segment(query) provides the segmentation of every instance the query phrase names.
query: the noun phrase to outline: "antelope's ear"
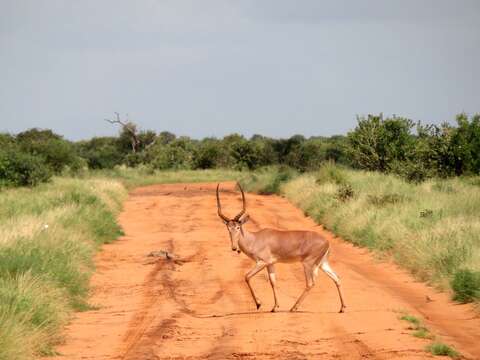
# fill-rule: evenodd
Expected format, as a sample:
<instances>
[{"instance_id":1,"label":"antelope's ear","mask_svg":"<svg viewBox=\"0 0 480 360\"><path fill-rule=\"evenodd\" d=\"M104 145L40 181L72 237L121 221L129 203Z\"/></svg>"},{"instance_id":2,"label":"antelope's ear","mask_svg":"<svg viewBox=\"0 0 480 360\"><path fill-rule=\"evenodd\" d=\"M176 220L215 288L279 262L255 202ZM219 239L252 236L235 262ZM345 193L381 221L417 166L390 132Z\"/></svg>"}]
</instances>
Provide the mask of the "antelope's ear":
<instances>
[{"instance_id":1,"label":"antelope's ear","mask_svg":"<svg viewBox=\"0 0 480 360\"><path fill-rule=\"evenodd\" d=\"M242 225L246 223L248 220L249 222L249 216L248 214L244 214L240 219L241 220L239 220Z\"/></svg>"}]
</instances>

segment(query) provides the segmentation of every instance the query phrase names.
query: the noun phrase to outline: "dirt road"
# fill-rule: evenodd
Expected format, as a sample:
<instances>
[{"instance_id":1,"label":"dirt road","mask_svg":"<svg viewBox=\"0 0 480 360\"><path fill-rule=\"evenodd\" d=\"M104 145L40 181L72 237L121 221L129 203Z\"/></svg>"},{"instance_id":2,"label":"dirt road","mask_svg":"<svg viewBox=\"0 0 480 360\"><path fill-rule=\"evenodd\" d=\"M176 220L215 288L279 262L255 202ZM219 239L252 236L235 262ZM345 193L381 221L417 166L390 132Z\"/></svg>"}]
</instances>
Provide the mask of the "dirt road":
<instances>
[{"instance_id":1,"label":"dirt road","mask_svg":"<svg viewBox=\"0 0 480 360\"><path fill-rule=\"evenodd\" d=\"M247 194L248 210L252 221L245 226L254 232L259 226L286 229L312 229L324 234L332 243L331 264L341 278L347 305L346 314L337 313L339 306L335 285L321 272L315 286L297 314L286 312L304 288L304 276L301 264L276 265L281 312L270 314L273 299L266 273L262 272L254 278L253 285L263 303L262 308L257 312L244 280L244 273L255 264L244 255L233 253L230 249L227 231L216 215L215 184L177 184L145 187L133 191L119 219L126 234L114 244L106 245L97 258L97 272L92 279L94 290L92 303L98 305L99 309L77 314L67 332L66 344L58 349L64 359L365 359L417 359L434 358L423 349L430 341L413 337L407 323L398 319L402 310L425 320L427 326L445 342L455 346L468 359L480 359L480 319L470 306L451 304L446 294L440 294L423 284L415 282L410 276L393 265L377 261L366 251L334 238L284 199L278 197ZM161 249L167 250L189 260L182 265L145 256L150 252ZM222 203L226 214L234 214L241 206L237 193L224 192ZM232 182L224 187L234 189Z\"/></svg>"}]
</instances>

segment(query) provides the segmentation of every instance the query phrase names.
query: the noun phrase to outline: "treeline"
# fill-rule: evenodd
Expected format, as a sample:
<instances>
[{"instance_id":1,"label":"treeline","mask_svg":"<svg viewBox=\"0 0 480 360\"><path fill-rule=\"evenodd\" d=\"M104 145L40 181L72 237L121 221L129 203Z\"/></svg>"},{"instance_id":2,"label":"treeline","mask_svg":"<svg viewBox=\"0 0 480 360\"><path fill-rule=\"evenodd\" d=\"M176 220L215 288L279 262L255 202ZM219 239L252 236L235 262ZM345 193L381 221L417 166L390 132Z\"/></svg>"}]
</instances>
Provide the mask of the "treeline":
<instances>
[{"instance_id":1,"label":"treeline","mask_svg":"<svg viewBox=\"0 0 480 360\"><path fill-rule=\"evenodd\" d=\"M476 114L469 118L465 113L456 116L456 126L445 123L439 126L435 125L424 125L420 123L415 123L408 119L397 117L383 119L383 115L358 118L358 124L354 131L348 133L347 146L347 151L351 165L356 168L387 173L395 173L410 181L419 182L430 177L445 177L480 174L480 114Z\"/></svg>"},{"instance_id":2,"label":"treeline","mask_svg":"<svg viewBox=\"0 0 480 360\"><path fill-rule=\"evenodd\" d=\"M142 165L154 170L228 168L242 170L251 170L268 165L285 165L302 172L316 170L323 162L330 161L349 167L397 174L411 181L420 181L433 176L445 177L480 173L480 114L469 118L465 113L456 117L456 125L423 125L401 117L385 118L381 115L375 116L359 117L357 127L345 136L319 137L306 138L299 134L286 139L275 139L259 135L255 135L248 139L238 134L228 135L221 139L209 138L198 140L183 136L179 137L169 132L139 131L135 124L114 121L122 126L118 137L96 137L86 141L72 142L49 130L31 129L15 135L0 133L0 186L31 186L47 180L53 175L68 172L73 173L87 169L109 169L119 165L134 167Z\"/></svg>"},{"instance_id":3,"label":"treeline","mask_svg":"<svg viewBox=\"0 0 480 360\"><path fill-rule=\"evenodd\" d=\"M49 130L31 129L16 135L0 134L0 184L14 186L34 185L47 180L52 176L67 172L74 173L87 169L110 169L122 164L131 167L143 165L155 170L176 169L200 169L227 168L239 170L250 170L269 165L286 165L302 171L313 170L325 161L333 161L346 164L345 144L347 139L343 136L306 138L298 134L287 139L274 139L256 135L248 139L238 134L228 135L221 139L209 138L198 140L183 136L179 137L169 132L135 131L135 140L132 136L131 129L136 129L132 123L130 129L123 128L117 137L96 137L86 141L71 142Z\"/></svg>"}]
</instances>

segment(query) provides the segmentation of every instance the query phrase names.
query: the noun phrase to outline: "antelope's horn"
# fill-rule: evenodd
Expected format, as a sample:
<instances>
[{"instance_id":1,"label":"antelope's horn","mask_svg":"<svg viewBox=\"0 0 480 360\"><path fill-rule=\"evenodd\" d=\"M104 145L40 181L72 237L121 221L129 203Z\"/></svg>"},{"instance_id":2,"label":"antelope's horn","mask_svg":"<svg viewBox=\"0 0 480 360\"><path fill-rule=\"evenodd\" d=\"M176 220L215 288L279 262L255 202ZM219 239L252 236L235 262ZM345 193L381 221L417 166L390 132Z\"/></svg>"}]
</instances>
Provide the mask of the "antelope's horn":
<instances>
[{"instance_id":1,"label":"antelope's horn","mask_svg":"<svg viewBox=\"0 0 480 360\"><path fill-rule=\"evenodd\" d=\"M219 183L217 184L216 195L217 202L218 216L221 218L225 221L230 221L227 217L223 215L221 209L221 205L219 195L219 185L220 185Z\"/></svg>"},{"instance_id":2,"label":"antelope's horn","mask_svg":"<svg viewBox=\"0 0 480 360\"><path fill-rule=\"evenodd\" d=\"M243 207L241 211L238 215L235 216L234 220L237 221L238 221L245 212L246 210L246 204L244 192L240 184L240 183L237 182L237 185L241 192L242 198L242 203Z\"/></svg>"}]
</instances>

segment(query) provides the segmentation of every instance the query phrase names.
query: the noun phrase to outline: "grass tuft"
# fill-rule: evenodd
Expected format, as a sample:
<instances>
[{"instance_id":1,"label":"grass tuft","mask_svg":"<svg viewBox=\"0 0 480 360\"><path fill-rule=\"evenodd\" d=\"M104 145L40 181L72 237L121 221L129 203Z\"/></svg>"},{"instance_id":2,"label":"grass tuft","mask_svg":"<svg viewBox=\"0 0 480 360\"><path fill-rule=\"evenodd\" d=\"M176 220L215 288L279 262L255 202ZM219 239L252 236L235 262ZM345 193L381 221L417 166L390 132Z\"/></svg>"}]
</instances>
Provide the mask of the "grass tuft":
<instances>
[{"instance_id":1,"label":"grass tuft","mask_svg":"<svg viewBox=\"0 0 480 360\"><path fill-rule=\"evenodd\" d=\"M443 343L439 342L435 342L427 346L426 350L433 354L433 355L440 356L448 356L453 359L456 359L460 357L460 354L453 348Z\"/></svg>"},{"instance_id":2,"label":"grass tuft","mask_svg":"<svg viewBox=\"0 0 480 360\"><path fill-rule=\"evenodd\" d=\"M451 282L451 286L454 291L453 299L458 302L465 303L471 302L476 299L480 298L480 272L474 272L470 270L466 269L461 269L456 272Z\"/></svg>"},{"instance_id":3,"label":"grass tuft","mask_svg":"<svg viewBox=\"0 0 480 360\"><path fill-rule=\"evenodd\" d=\"M424 327L419 327L417 330L412 333L412 335L418 338L427 339L433 339L434 337L428 329Z\"/></svg>"},{"instance_id":4,"label":"grass tuft","mask_svg":"<svg viewBox=\"0 0 480 360\"><path fill-rule=\"evenodd\" d=\"M418 329L421 323L421 321L417 318L411 315L407 315L407 314L400 317L400 320L402 320L406 321L410 323L414 326L414 329Z\"/></svg>"}]
</instances>

